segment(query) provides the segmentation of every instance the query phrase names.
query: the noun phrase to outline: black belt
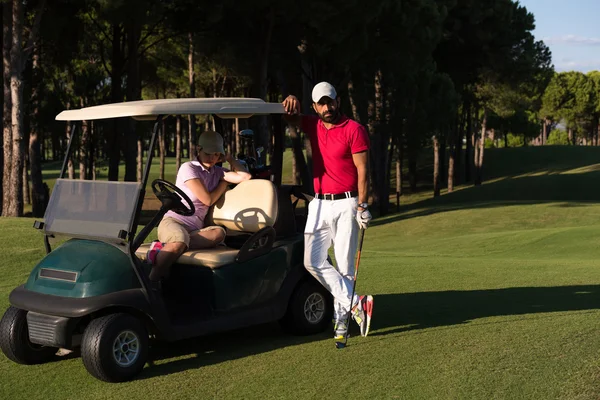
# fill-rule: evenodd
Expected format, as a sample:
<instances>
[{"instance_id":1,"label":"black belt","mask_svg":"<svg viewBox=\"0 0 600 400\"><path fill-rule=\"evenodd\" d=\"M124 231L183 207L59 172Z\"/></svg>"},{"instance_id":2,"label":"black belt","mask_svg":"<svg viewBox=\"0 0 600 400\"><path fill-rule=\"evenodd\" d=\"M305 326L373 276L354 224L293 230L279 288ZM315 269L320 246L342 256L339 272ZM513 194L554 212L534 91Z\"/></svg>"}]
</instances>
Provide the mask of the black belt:
<instances>
[{"instance_id":1,"label":"black belt","mask_svg":"<svg viewBox=\"0 0 600 400\"><path fill-rule=\"evenodd\" d=\"M315 196L316 199L327 200L337 200L347 198L357 197L358 194L357 191L349 191L345 192L336 194L324 194L316 193Z\"/></svg>"}]
</instances>

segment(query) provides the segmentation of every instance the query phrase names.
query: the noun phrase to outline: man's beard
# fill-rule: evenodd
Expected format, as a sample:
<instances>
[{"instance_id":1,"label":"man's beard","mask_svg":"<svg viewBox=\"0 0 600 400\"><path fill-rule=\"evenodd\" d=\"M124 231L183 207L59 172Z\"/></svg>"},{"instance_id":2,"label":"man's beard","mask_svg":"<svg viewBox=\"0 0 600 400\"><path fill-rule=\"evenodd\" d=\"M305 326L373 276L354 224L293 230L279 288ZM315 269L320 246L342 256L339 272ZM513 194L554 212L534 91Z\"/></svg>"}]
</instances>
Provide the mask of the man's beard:
<instances>
[{"instance_id":1,"label":"man's beard","mask_svg":"<svg viewBox=\"0 0 600 400\"><path fill-rule=\"evenodd\" d=\"M326 113L318 114L320 118L323 122L330 123L335 123L338 119L340 114L339 113L339 109L337 109L330 113Z\"/></svg>"}]
</instances>

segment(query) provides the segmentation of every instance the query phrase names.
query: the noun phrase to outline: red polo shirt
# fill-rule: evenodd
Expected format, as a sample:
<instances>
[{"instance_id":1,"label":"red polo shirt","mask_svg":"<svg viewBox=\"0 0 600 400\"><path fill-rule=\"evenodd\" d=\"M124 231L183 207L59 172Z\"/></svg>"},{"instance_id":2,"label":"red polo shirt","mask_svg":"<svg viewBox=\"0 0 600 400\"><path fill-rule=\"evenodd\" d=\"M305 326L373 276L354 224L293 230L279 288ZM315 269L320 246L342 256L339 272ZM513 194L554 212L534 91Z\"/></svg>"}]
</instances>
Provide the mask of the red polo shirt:
<instances>
[{"instance_id":1,"label":"red polo shirt","mask_svg":"<svg viewBox=\"0 0 600 400\"><path fill-rule=\"evenodd\" d=\"M361 152L369 149L369 139L366 129L355 121L343 116L338 124L329 129L325 127L322 121L316 116L303 116L301 128L309 137L311 143L313 164L314 186L315 193L329 193L336 194L348 191L356 191L358 187L358 178L357 171L352 158L352 154Z\"/></svg>"}]
</instances>

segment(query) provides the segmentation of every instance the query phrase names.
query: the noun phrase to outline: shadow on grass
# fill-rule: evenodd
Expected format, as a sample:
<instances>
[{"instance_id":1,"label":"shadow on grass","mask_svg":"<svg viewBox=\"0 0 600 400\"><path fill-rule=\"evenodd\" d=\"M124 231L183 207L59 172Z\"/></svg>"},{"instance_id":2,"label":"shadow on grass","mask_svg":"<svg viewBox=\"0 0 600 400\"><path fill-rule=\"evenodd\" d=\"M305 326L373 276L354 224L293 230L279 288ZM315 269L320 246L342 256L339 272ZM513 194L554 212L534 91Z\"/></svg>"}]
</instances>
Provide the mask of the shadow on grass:
<instances>
[{"instance_id":1,"label":"shadow on grass","mask_svg":"<svg viewBox=\"0 0 600 400\"><path fill-rule=\"evenodd\" d=\"M430 292L379 295L375 297L376 305L372 328L384 332L374 332L369 336L382 336L402 332L428 328L464 324L479 318L502 316L571 311L594 310L600 309L600 285L581 285L577 286L543 287L527 287L483 290Z\"/></svg>"},{"instance_id":2,"label":"shadow on grass","mask_svg":"<svg viewBox=\"0 0 600 400\"><path fill-rule=\"evenodd\" d=\"M282 348L331 338L331 330L329 329L320 334L305 336L294 336L283 332L277 323L270 323L224 333L184 340L172 343L164 342L153 342L150 352L149 365L136 379L141 380L204 367L267 352ZM178 360L166 361L173 358ZM163 361L167 362L156 364Z\"/></svg>"},{"instance_id":3,"label":"shadow on grass","mask_svg":"<svg viewBox=\"0 0 600 400\"><path fill-rule=\"evenodd\" d=\"M574 174L553 174L507 178L487 183L481 186L465 188L436 198L432 198L408 205L401 208L400 212L374 221L373 226L382 225L401 220L430 215L442 212L471 209L501 207L509 205L535 204L553 202L565 202L564 207L580 206L586 203L595 203L600 202L600 187L594 183L600 181L600 171L592 171Z\"/></svg>"},{"instance_id":4,"label":"shadow on grass","mask_svg":"<svg viewBox=\"0 0 600 400\"><path fill-rule=\"evenodd\" d=\"M556 312L600 310L600 285L580 285L576 286L544 287L526 287L499 289L464 291L425 292L376 295L375 300L376 305L371 336L381 336L436 327L445 327L466 324L477 319L498 316L512 316ZM323 340L330 340L330 329L318 335L299 337L283 333L277 324L265 324L258 326L230 332L171 343L157 342L152 344L150 367L144 369L138 378L141 380L204 367L267 352L286 347ZM355 337L358 333L355 328L350 334Z\"/></svg>"}]
</instances>

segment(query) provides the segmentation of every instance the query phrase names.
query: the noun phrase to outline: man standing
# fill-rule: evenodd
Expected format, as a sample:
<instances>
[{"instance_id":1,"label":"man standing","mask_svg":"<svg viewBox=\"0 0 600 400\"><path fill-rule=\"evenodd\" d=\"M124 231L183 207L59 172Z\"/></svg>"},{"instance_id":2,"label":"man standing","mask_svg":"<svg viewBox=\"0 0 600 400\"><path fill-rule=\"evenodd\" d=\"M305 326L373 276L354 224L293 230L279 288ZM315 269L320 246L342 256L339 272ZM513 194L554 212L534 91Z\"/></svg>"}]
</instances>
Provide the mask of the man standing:
<instances>
[{"instance_id":1,"label":"man standing","mask_svg":"<svg viewBox=\"0 0 600 400\"><path fill-rule=\"evenodd\" d=\"M366 229L372 217L368 209L367 197L368 181L368 157L369 139L365 127L341 114L340 109L340 101L333 86L325 81L314 86L312 93L312 106L317 116L301 115L300 104L296 96L290 95L282 102L288 115L284 116L288 122L300 127L310 139L312 152L315 198L309 203L307 221L305 229L305 243L304 264L306 268L334 297L334 337L337 342L347 337L349 311L360 327L361 336L368 336L373 306L373 297L369 295L361 296L357 294L351 299L354 280L354 264L357 248L358 234L360 229ZM333 243L337 269L328 260L328 251Z\"/></svg>"}]
</instances>

